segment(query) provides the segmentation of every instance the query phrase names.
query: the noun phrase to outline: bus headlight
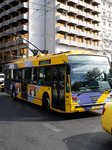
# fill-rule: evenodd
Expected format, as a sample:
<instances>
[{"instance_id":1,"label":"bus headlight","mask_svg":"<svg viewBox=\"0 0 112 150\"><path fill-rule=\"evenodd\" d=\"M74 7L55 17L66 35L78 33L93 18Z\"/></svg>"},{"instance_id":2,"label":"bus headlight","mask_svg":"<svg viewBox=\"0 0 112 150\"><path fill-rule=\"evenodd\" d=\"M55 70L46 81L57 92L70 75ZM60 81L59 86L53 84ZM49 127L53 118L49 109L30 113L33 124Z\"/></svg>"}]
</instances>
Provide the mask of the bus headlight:
<instances>
[{"instance_id":1,"label":"bus headlight","mask_svg":"<svg viewBox=\"0 0 112 150\"><path fill-rule=\"evenodd\" d=\"M78 97L72 97L73 103L77 103L75 102L79 103L80 101L81 100L76 98Z\"/></svg>"}]
</instances>

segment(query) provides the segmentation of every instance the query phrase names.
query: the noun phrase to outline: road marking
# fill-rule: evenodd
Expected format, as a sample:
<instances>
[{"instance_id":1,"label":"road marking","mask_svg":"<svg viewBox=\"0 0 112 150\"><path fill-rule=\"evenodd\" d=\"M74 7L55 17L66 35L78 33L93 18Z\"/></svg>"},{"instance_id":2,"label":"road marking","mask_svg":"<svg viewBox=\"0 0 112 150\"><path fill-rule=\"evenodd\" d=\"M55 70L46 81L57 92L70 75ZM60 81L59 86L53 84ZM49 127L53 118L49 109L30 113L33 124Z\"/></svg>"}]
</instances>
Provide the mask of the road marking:
<instances>
[{"instance_id":1,"label":"road marking","mask_svg":"<svg viewBox=\"0 0 112 150\"><path fill-rule=\"evenodd\" d=\"M35 121L47 119L49 117L36 117L38 118L34 117L36 118L32 117L30 118L20 118L20 121Z\"/></svg>"},{"instance_id":2,"label":"road marking","mask_svg":"<svg viewBox=\"0 0 112 150\"><path fill-rule=\"evenodd\" d=\"M57 126L52 125L49 123L42 123L42 125L56 132L62 132L63 130L56 127Z\"/></svg>"}]
</instances>

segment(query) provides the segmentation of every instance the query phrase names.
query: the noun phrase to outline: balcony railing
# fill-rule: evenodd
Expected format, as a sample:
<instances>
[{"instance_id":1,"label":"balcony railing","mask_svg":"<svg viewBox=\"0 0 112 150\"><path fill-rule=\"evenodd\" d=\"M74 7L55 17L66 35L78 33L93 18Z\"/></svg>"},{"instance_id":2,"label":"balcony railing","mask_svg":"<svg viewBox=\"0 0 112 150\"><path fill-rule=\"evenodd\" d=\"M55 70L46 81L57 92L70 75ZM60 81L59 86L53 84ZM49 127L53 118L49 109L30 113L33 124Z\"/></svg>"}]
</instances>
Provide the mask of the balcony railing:
<instances>
[{"instance_id":1,"label":"balcony railing","mask_svg":"<svg viewBox=\"0 0 112 150\"><path fill-rule=\"evenodd\" d=\"M69 7L69 12L68 10L69 13L78 14L78 10L72 7Z\"/></svg>"},{"instance_id":2,"label":"balcony railing","mask_svg":"<svg viewBox=\"0 0 112 150\"><path fill-rule=\"evenodd\" d=\"M93 6L89 4L86 4L86 8L91 9L89 10L93 10Z\"/></svg>"},{"instance_id":3,"label":"balcony railing","mask_svg":"<svg viewBox=\"0 0 112 150\"><path fill-rule=\"evenodd\" d=\"M62 15L58 15L57 17L57 21L68 22L69 20L70 19L66 16Z\"/></svg>"},{"instance_id":4,"label":"balcony railing","mask_svg":"<svg viewBox=\"0 0 112 150\"><path fill-rule=\"evenodd\" d=\"M74 41L69 41L69 45L71 46L78 47L78 42Z\"/></svg>"},{"instance_id":5,"label":"balcony railing","mask_svg":"<svg viewBox=\"0 0 112 150\"><path fill-rule=\"evenodd\" d=\"M79 0L77 4L78 5L83 6L81 7L86 7L86 3L82 1Z\"/></svg>"},{"instance_id":6,"label":"balcony railing","mask_svg":"<svg viewBox=\"0 0 112 150\"><path fill-rule=\"evenodd\" d=\"M68 11L69 10L69 6L67 6L63 4L59 4L55 7L57 7L57 10L63 10Z\"/></svg>"},{"instance_id":7,"label":"balcony railing","mask_svg":"<svg viewBox=\"0 0 112 150\"><path fill-rule=\"evenodd\" d=\"M69 29L69 33L75 35L79 34L78 33L78 31L74 29Z\"/></svg>"},{"instance_id":8,"label":"balcony railing","mask_svg":"<svg viewBox=\"0 0 112 150\"><path fill-rule=\"evenodd\" d=\"M69 45L69 41L65 39L57 39L57 44L60 44Z\"/></svg>"},{"instance_id":9,"label":"balcony railing","mask_svg":"<svg viewBox=\"0 0 112 150\"><path fill-rule=\"evenodd\" d=\"M66 33L69 32L69 28L61 26L58 26L57 28L57 32L62 32Z\"/></svg>"},{"instance_id":10,"label":"balcony railing","mask_svg":"<svg viewBox=\"0 0 112 150\"><path fill-rule=\"evenodd\" d=\"M79 3L78 2L78 0L69 0L67 1L75 4Z\"/></svg>"},{"instance_id":11,"label":"balcony railing","mask_svg":"<svg viewBox=\"0 0 112 150\"><path fill-rule=\"evenodd\" d=\"M78 31L78 36L85 37L86 37L86 33L81 31Z\"/></svg>"},{"instance_id":12,"label":"balcony railing","mask_svg":"<svg viewBox=\"0 0 112 150\"><path fill-rule=\"evenodd\" d=\"M78 20L71 18L69 18L69 23L71 23L77 25L78 24Z\"/></svg>"}]
</instances>

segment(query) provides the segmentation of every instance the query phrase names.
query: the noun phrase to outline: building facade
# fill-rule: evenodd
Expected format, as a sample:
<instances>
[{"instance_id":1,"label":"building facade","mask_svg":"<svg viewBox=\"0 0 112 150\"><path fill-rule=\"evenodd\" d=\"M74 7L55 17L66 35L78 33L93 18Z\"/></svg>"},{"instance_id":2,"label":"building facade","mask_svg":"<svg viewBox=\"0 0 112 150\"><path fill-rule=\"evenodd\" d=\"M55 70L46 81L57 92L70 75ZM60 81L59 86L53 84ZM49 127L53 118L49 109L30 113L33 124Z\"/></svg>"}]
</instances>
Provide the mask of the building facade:
<instances>
[{"instance_id":1,"label":"building facade","mask_svg":"<svg viewBox=\"0 0 112 150\"><path fill-rule=\"evenodd\" d=\"M102 9L102 4L101 0L40 0L1 0L0 3L0 61L1 59L0 66L0 71L3 71L3 65L9 62L13 59L16 59L24 55L29 56L33 55L30 49L36 49L22 38L28 39L32 43L42 50L48 50L49 53L56 53L76 49L82 49L92 51L93 53L97 53L101 54L106 52L103 50L101 33L102 33L102 19L101 15ZM14 33L19 36L14 36L13 32Z\"/></svg>"},{"instance_id":2,"label":"building facade","mask_svg":"<svg viewBox=\"0 0 112 150\"><path fill-rule=\"evenodd\" d=\"M0 72L3 72L4 64L8 63L9 62L13 59L16 59L21 57L24 55L28 55L28 53L26 45L24 43L26 42L22 39L18 40L18 37L16 37L12 34L15 33L22 36L24 38L28 38L28 4L28 0L0 0Z\"/></svg>"},{"instance_id":3,"label":"building facade","mask_svg":"<svg viewBox=\"0 0 112 150\"><path fill-rule=\"evenodd\" d=\"M90 50L94 52L95 53L100 53L102 49L101 48L100 44L101 38L99 34L101 30L100 24L102 19L98 16L101 12L101 7L100 9L101 1L99 0L51 0L42 1L42 2L38 0L32 0L29 7L33 9L29 9L30 11L31 20L29 22L29 29L33 28L34 30L35 31L30 30L30 38L29 40L35 44L41 49L46 49L51 53L56 53L69 50L78 49Z\"/></svg>"},{"instance_id":4,"label":"building facade","mask_svg":"<svg viewBox=\"0 0 112 150\"><path fill-rule=\"evenodd\" d=\"M101 15L101 26L102 26L101 28L102 30L100 34L101 36L101 44L103 52L103 54L108 56L111 62L112 62L112 1L110 0L102 0L101 7L102 10Z\"/></svg>"}]
</instances>

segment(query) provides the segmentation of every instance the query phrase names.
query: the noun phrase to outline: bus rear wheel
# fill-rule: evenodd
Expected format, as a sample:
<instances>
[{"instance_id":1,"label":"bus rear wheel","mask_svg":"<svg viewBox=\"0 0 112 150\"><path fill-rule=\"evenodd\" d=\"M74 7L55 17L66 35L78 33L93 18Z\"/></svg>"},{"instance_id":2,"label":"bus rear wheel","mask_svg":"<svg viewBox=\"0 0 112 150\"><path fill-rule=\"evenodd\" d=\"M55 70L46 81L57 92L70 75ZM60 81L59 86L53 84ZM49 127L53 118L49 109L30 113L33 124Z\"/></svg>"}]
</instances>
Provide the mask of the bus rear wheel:
<instances>
[{"instance_id":1,"label":"bus rear wheel","mask_svg":"<svg viewBox=\"0 0 112 150\"><path fill-rule=\"evenodd\" d=\"M43 99L43 106L44 110L49 111L50 109L50 100L48 96L45 96Z\"/></svg>"}]
</instances>

